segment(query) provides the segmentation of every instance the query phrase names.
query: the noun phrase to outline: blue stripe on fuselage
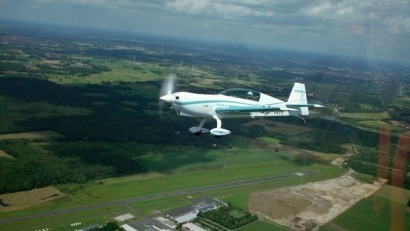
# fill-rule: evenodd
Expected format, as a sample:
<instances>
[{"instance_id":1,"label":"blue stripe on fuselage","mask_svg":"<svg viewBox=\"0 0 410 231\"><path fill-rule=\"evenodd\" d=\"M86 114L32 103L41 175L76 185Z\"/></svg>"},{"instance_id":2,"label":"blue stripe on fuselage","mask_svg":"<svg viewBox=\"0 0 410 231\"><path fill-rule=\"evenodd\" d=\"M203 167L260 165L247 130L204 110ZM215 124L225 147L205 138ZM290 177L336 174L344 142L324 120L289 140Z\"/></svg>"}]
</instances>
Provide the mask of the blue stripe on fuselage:
<instances>
[{"instance_id":1,"label":"blue stripe on fuselage","mask_svg":"<svg viewBox=\"0 0 410 231\"><path fill-rule=\"evenodd\" d=\"M206 100L196 101L182 102L177 100L173 102L175 103L173 104L182 105L188 105L199 104L216 103L233 103L240 104L244 105L251 106L255 105L257 103L253 104L245 103L236 101L218 100ZM234 105L228 105L231 107L237 107Z\"/></svg>"}]
</instances>

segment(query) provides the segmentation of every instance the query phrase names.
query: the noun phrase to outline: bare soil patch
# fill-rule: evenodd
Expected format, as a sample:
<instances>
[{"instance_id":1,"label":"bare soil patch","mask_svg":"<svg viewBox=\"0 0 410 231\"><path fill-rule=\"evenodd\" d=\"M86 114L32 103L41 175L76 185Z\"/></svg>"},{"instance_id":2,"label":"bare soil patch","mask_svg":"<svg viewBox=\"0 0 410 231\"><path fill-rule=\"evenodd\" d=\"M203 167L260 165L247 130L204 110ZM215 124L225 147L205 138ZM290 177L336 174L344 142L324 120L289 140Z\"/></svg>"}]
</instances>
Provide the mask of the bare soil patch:
<instances>
[{"instance_id":1,"label":"bare soil patch","mask_svg":"<svg viewBox=\"0 0 410 231\"><path fill-rule=\"evenodd\" d=\"M14 157L2 150L0 150L0 157L3 157L11 159L16 159Z\"/></svg>"},{"instance_id":2,"label":"bare soil patch","mask_svg":"<svg viewBox=\"0 0 410 231\"><path fill-rule=\"evenodd\" d=\"M369 196L380 188L381 184L376 185L364 183L351 177L350 172L339 178L329 180L310 183L303 185L279 189L255 192L250 194L248 207L251 212L265 219L296 230L309 230L325 224L351 207L360 200Z\"/></svg>"},{"instance_id":3,"label":"bare soil patch","mask_svg":"<svg viewBox=\"0 0 410 231\"><path fill-rule=\"evenodd\" d=\"M65 194L53 187L48 187L19 192L13 193L1 194L0 197L1 202L0 207L0 213L5 212L19 210L23 209L52 200L53 200L65 197Z\"/></svg>"},{"instance_id":4,"label":"bare soil patch","mask_svg":"<svg viewBox=\"0 0 410 231\"><path fill-rule=\"evenodd\" d=\"M60 138L64 137L64 136L54 131L50 130L45 130L47 131L38 131L22 133L18 133L6 134L0 135L0 140L13 139L43 139Z\"/></svg>"},{"instance_id":5,"label":"bare soil patch","mask_svg":"<svg viewBox=\"0 0 410 231\"><path fill-rule=\"evenodd\" d=\"M61 63L61 60L43 60L42 63L48 65L56 65Z\"/></svg>"},{"instance_id":6,"label":"bare soil patch","mask_svg":"<svg viewBox=\"0 0 410 231\"><path fill-rule=\"evenodd\" d=\"M346 160L348 160L352 154L346 154L342 156L338 158L337 158L330 163L333 165L338 166L342 167L342 166Z\"/></svg>"}]
</instances>

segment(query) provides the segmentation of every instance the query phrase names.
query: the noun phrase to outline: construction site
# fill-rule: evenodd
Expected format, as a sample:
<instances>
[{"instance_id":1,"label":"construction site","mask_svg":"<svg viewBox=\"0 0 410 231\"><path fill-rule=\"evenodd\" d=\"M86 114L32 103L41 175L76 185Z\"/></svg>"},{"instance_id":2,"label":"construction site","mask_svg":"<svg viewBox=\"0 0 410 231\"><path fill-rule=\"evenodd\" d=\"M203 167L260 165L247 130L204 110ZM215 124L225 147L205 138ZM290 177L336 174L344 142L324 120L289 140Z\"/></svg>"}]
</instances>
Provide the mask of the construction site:
<instances>
[{"instance_id":1,"label":"construction site","mask_svg":"<svg viewBox=\"0 0 410 231\"><path fill-rule=\"evenodd\" d=\"M362 182L352 177L352 171L348 171L345 175L335 179L309 183L308 184L278 189L255 192L250 194L248 207L251 213L258 215L261 218L276 223L294 230L309 230L316 229L330 221L351 207L359 201L369 196L382 187L382 182L376 182L372 184Z\"/></svg>"}]
</instances>

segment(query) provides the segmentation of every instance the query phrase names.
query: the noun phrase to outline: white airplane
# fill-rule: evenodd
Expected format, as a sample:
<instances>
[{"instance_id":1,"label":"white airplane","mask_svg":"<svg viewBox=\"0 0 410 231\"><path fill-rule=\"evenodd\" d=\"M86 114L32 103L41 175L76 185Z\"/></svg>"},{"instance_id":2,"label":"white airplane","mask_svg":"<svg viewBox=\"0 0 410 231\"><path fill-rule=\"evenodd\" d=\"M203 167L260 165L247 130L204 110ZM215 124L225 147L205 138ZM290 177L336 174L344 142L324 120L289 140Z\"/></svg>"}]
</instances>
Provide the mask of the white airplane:
<instances>
[{"instance_id":1,"label":"white airplane","mask_svg":"<svg viewBox=\"0 0 410 231\"><path fill-rule=\"evenodd\" d=\"M295 83L288 99L286 102L281 100L259 92L251 90L239 88L228 89L223 91L218 94L198 94L187 92L174 92L175 75L170 75L163 83L160 93L160 100L170 104L172 109L174 109L178 115L192 117L199 117L203 119L198 126L192 127L188 130L197 136L209 132L218 138L232 133L228 130L222 128L222 119L235 118L247 118L283 116L295 116L299 117L309 115L309 108L320 108L324 106L317 104L308 104L305 87L304 83ZM216 120L217 127L210 130L203 127L206 121Z\"/></svg>"}]
</instances>

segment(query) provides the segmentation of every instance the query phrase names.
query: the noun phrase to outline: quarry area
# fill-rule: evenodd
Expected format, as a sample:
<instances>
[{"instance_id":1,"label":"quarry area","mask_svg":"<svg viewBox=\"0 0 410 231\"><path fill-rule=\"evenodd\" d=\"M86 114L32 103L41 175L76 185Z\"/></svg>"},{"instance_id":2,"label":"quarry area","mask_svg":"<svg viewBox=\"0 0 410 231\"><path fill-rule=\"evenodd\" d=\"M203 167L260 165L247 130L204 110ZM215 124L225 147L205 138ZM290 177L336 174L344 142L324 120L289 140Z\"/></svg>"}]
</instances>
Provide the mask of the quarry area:
<instances>
[{"instance_id":1,"label":"quarry area","mask_svg":"<svg viewBox=\"0 0 410 231\"><path fill-rule=\"evenodd\" d=\"M251 213L258 215L259 217L279 224L295 230L309 230L317 228L327 223L362 199L368 197L382 187L382 183L376 182L373 184L364 183L353 178L350 171L341 177L334 179L310 183L303 185L296 186L272 190L268 190L256 192L250 194L248 207Z\"/></svg>"}]
</instances>

